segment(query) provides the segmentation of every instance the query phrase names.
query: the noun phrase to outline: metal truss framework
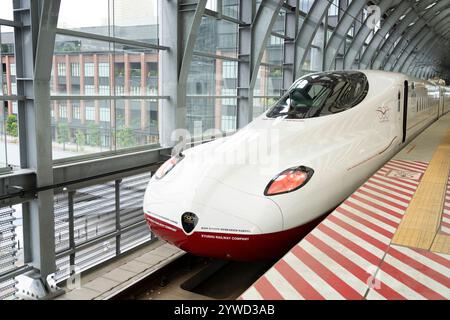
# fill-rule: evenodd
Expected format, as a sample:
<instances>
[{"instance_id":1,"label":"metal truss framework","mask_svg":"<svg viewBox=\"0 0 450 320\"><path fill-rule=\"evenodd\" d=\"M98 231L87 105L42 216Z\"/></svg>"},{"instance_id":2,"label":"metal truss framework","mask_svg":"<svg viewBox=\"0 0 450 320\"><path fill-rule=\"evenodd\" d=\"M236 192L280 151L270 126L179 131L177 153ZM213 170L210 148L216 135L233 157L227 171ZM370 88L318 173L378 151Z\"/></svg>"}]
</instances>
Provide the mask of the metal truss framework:
<instances>
[{"instance_id":1,"label":"metal truss framework","mask_svg":"<svg viewBox=\"0 0 450 320\"><path fill-rule=\"evenodd\" d=\"M159 132L162 149L135 150L131 153L113 155L66 164L53 163L52 158L49 105L51 100L50 94L50 74L56 33L84 37L92 37L80 32L56 29L60 0L14 0L14 21L1 19L0 24L15 28L17 67L17 96L3 96L2 100L16 100L18 104L21 163L22 170L0 176L0 202L5 205L23 202L25 245L25 263L38 270L43 280L55 270L53 211L53 190L70 184L99 183L107 177L118 178L138 172L160 162L170 151L173 130L186 126L186 88L189 69L194 55L202 55L193 51L203 16L211 16L238 24L238 58L221 57L238 62L237 96L237 128L245 126L253 117L253 91L261 61L277 17L282 9L285 13L285 33L283 39L282 89L286 90L302 73L304 64L312 48L320 49L322 57L321 70L359 68L397 71L424 78L439 76L450 81L450 67L444 60L449 48L450 0L434 1L384 0L370 1L379 7L381 15L380 28L374 30L369 23L373 17L363 15L369 1L365 0L340 3L337 23L328 39L328 10L334 5L332 0L315 0L307 13L300 12L300 0L262 0L257 11L255 1L239 0L239 18L223 16L220 7L217 12L206 9L207 0L159 0L158 14L160 18L159 45L147 45L129 40L104 37L104 41L113 41L160 50L159 70L161 86L159 99L161 103L159 115ZM324 31L323 47L313 46L313 40L320 30ZM354 35L349 37L351 27Z\"/></svg>"}]
</instances>

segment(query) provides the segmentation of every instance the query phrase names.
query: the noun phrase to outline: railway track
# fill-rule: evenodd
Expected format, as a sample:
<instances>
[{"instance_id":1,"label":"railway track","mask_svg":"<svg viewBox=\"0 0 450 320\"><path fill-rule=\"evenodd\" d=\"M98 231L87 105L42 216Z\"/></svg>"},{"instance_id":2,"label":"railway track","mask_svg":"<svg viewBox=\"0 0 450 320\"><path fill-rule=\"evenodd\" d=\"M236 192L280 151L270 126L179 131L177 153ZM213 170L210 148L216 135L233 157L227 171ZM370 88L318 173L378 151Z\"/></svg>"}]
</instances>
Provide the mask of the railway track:
<instances>
[{"instance_id":1,"label":"railway track","mask_svg":"<svg viewBox=\"0 0 450 320\"><path fill-rule=\"evenodd\" d=\"M190 254L185 255L111 298L113 300L156 300L160 299L189 300L232 300L237 298L277 261L244 262L228 261L197 257Z\"/></svg>"}]
</instances>

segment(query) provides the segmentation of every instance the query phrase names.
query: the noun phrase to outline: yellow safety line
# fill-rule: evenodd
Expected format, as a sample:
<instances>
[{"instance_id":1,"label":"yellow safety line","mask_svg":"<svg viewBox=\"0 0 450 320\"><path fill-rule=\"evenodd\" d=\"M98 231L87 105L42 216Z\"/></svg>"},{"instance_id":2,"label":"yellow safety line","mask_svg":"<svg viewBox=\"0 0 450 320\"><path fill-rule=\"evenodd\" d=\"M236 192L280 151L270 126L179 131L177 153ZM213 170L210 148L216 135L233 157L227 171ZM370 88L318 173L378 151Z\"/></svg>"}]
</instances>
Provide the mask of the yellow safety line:
<instances>
[{"instance_id":1,"label":"yellow safety line","mask_svg":"<svg viewBox=\"0 0 450 320\"><path fill-rule=\"evenodd\" d=\"M445 234L439 233L436 236L431 248L431 251L447 254L450 254L450 236Z\"/></svg>"},{"instance_id":2,"label":"yellow safety line","mask_svg":"<svg viewBox=\"0 0 450 320\"><path fill-rule=\"evenodd\" d=\"M437 234L441 222L449 172L450 168L450 126L443 140L436 150L412 199L392 240L393 244L436 251L440 252L449 253L450 245L450 237L442 234Z\"/></svg>"}]
</instances>

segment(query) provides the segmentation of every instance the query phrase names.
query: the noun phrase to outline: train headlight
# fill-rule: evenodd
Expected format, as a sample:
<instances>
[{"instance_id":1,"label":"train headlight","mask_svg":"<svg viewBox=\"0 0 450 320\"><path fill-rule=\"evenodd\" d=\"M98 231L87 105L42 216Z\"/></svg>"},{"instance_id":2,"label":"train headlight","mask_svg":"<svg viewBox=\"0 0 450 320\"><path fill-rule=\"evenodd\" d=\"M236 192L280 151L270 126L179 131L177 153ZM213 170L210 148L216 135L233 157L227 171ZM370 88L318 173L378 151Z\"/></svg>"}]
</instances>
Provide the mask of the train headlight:
<instances>
[{"instance_id":1,"label":"train headlight","mask_svg":"<svg viewBox=\"0 0 450 320\"><path fill-rule=\"evenodd\" d=\"M170 171L185 157L181 155L177 155L172 157L161 165L156 172L154 176L155 176L156 179L160 179L162 178L170 172Z\"/></svg>"},{"instance_id":2,"label":"train headlight","mask_svg":"<svg viewBox=\"0 0 450 320\"><path fill-rule=\"evenodd\" d=\"M295 167L285 170L278 175L272 179L265 189L264 195L269 196L277 195L294 191L302 187L309 181L313 174L314 170L310 168L303 166L298 166L300 167Z\"/></svg>"}]
</instances>

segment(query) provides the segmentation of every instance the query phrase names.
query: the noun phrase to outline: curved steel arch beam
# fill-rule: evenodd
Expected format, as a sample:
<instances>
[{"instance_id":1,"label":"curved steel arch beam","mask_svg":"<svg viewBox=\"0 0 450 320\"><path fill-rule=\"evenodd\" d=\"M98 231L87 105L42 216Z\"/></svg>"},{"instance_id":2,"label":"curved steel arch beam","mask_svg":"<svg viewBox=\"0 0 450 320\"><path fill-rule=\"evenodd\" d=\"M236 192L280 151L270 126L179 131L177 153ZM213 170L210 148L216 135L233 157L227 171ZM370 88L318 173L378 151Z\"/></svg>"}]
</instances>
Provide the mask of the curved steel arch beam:
<instances>
[{"instance_id":1,"label":"curved steel arch beam","mask_svg":"<svg viewBox=\"0 0 450 320\"><path fill-rule=\"evenodd\" d=\"M417 35L426 24L429 20L433 19L436 15L435 13L439 11L439 7L434 6L428 10L420 19L415 22L414 26L408 29L402 37L398 44L396 45L391 53L387 58L384 65L381 67L386 70L393 70L398 58L400 57L411 40L413 38ZM442 16L442 12L438 14Z\"/></svg>"},{"instance_id":2,"label":"curved steel arch beam","mask_svg":"<svg viewBox=\"0 0 450 320\"><path fill-rule=\"evenodd\" d=\"M402 1L398 7L390 14L384 22L382 26L376 33L372 38L364 52L360 60L360 67L365 68L369 67L372 63L375 54L380 45L387 35L401 16L407 12L410 7L410 2Z\"/></svg>"},{"instance_id":3,"label":"curved steel arch beam","mask_svg":"<svg viewBox=\"0 0 450 320\"><path fill-rule=\"evenodd\" d=\"M339 50L345 41L348 32L357 15L361 12L366 5L367 1L366 0L362 1L353 1L344 13L344 15L340 21L339 21L328 42L325 51L326 53L324 61L324 70L328 70L332 64Z\"/></svg>"},{"instance_id":4,"label":"curved steel arch beam","mask_svg":"<svg viewBox=\"0 0 450 320\"><path fill-rule=\"evenodd\" d=\"M284 25L285 27L285 36L288 37L284 39L283 56L283 78L282 87L283 91L287 90L292 84L295 80L295 74L294 65L296 48L293 39L297 37L299 22L299 0L286 0L286 4L293 8L292 10L286 10L285 21Z\"/></svg>"},{"instance_id":5,"label":"curved steel arch beam","mask_svg":"<svg viewBox=\"0 0 450 320\"><path fill-rule=\"evenodd\" d=\"M450 29L446 30L445 29L449 27L446 25L443 26L445 27L444 30L438 32L441 34L441 37L437 37L431 41L428 42L424 47L426 48L424 52L421 54L417 60L420 61L429 58L430 54L435 47L434 46L439 40L444 39L444 42L446 37L450 32ZM448 39L446 42L449 43ZM450 44L448 44L449 45L450 47Z\"/></svg>"},{"instance_id":6,"label":"curved steel arch beam","mask_svg":"<svg viewBox=\"0 0 450 320\"><path fill-rule=\"evenodd\" d=\"M431 67L432 66L428 66L424 67L422 71L421 71L419 76L421 77L419 78L422 78L426 80L427 78L426 74L428 73Z\"/></svg>"},{"instance_id":7,"label":"curved steel arch beam","mask_svg":"<svg viewBox=\"0 0 450 320\"><path fill-rule=\"evenodd\" d=\"M161 57L161 61L166 61L167 63L160 63L163 68L169 63L176 66L176 72L168 72L172 68L167 68L167 80L170 79L164 89L173 98L163 102L163 111L160 115L160 121L164 122L165 126L160 126L160 140L163 145L172 145L170 137L173 130L185 127L187 109L186 105L187 93L187 79L190 66L192 61L194 48L199 28L206 5L207 0L199 0L195 3L188 3L187 0L171 2L164 9L164 14L173 18L175 15L178 19L176 27L178 31L173 33L174 38L169 41L174 48L165 51ZM182 12L179 11L180 4L190 9ZM165 73L162 77L166 78Z\"/></svg>"},{"instance_id":8,"label":"curved steel arch beam","mask_svg":"<svg viewBox=\"0 0 450 320\"><path fill-rule=\"evenodd\" d=\"M258 72L267 42L271 34L273 26L277 18L279 12L285 0L262 0L255 18L252 24L252 35L251 58L250 62L251 70L250 91L252 91L256 82Z\"/></svg>"},{"instance_id":9,"label":"curved steel arch beam","mask_svg":"<svg viewBox=\"0 0 450 320\"><path fill-rule=\"evenodd\" d=\"M183 42L183 53L181 65L179 73L179 83L184 84L186 83L190 66L192 61L193 54L196 38L197 40L198 31L206 6L207 0L198 0L196 5L195 10L190 13L185 12L184 21L183 27L184 27L188 30L187 35Z\"/></svg>"},{"instance_id":10,"label":"curved steel arch beam","mask_svg":"<svg viewBox=\"0 0 450 320\"><path fill-rule=\"evenodd\" d=\"M393 48L396 42L402 35L410 23L414 22L418 17L413 14L407 14L405 17L393 32L384 42L378 51L375 53L372 68L376 69L380 69L385 61L387 57Z\"/></svg>"},{"instance_id":11,"label":"curved steel arch beam","mask_svg":"<svg viewBox=\"0 0 450 320\"><path fill-rule=\"evenodd\" d=\"M300 74L313 40L316 34L319 27L322 23L324 16L326 15L331 4L331 2L326 0L316 0L313 4L308 13L303 23L295 40L296 49L295 68L294 66L295 74L295 79Z\"/></svg>"},{"instance_id":12,"label":"curved steel arch beam","mask_svg":"<svg viewBox=\"0 0 450 320\"><path fill-rule=\"evenodd\" d=\"M429 79L433 77L434 77L435 73L435 70L430 66L428 71L427 71L425 75L425 79Z\"/></svg>"},{"instance_id":13,"label":"curved steel arch beam","mask_svg":"<svg viewBox=\"0 0 450 320\"><path fill-rule=\"evenodd\" d=\"M400 55L396 62L393 66L393 70L398 71L402 69L404 65L406 60L426 34L426 32L430 32L431 35L436 35L434 28L438 25L445 23L445 20L450 13L450 7L437 15L434 19L431 24L431 28L427 26L419 32L419 36L415 35L409 39L410 41Z\"/></svg>"},{"instance_id":14,"label":"curved steel arch beam","mask_svg":"<svg viewBox=\"0 0 450 320\"><path fill-rule=\"evenodd\" d=\"M422 73L423 76L423 68L419 67L431 61L432 54L434 53L433 49L435 49L435 44L444 39L448 44L450 41L445 39L448 33L450 33L450 29L447 24L443 23L442 28L435 27L437 33L442 35L439 37L433 38L424 45L425 51L420 54L421 55L416 55L411 63L407 68L407 72L410 72L418 76Z\"/></svg>"},{"instance_id":15,"label":"curved steel arch beam","mask_svg":"<svg viewBox=\"0 0 450 320\"><path fill-rule=\"evenodd\" d=\"M419 78L427 80L426 73L430 70L431 66L426 66L428 67L424 67L420 72L418 75L418 79Z\"/></svg>"},{"instance_id":16,"label":"curved steel arch beam","mask_svg":"<svg viewBox=\"0 0 450 320\"><path fill-rule=\"evenodd\" d=\"M372 30L367 27L366 23L370 17L369 16L359 30L353 40L349 48L345 54L344 59L344 69L352 67L355 62L357 56L363 46L365 41L369 35ZM385 0L381 0L380 4L378 5L382 16L388 8L395 5L398 1Z\"/></svg>"},{"instance_id":17,"label":"curved steel arch beam","mask_svg":"<svg viewBox=\"0 0 450 320\"><path fill-rule=\"evenodd\" d=\"M406 69L406 73L411 73L417 75L419 71L426 61L428 61L430 56L430 52L432 51L434 45L438 40L439 42L439 38L432 38L424 45L425 49L426 50L419 55L416 55L411 63Z\"/></svg>"},{"instance_id":18,"label":"curved steel arch beam","mask_svg":"<svg viewBox=\"0 0 450 320\"><path fill-rule=\"evenodd\" d=\"M416 69L415 72L411 73L410 75L417 78L421 78L421 77L420 73L424 70L422 69L425 69L425 66L421 66L421 67Z\"/></svg>"},{"instance_id":19,"label":"curved steel arch beam","mask_svg":"<svg viewBox=\"0 0 450 320\"><path fill-rule=\"evenodd\" d=\"M435 31L440 34L444 32L445 30L446 32L446 28L450 25L450 21L448 23L443 25L439 27L437 27L436 26ZM450 20L450 18L450 17L446 17L447 20Z\"/></svg>"},{"instance_id":20,"label":"curved steel arch beam","mask_svg":"<svg viewBox=\"0 0 450 320\"><path fill-rule=\"evenodd\" d=\"M447 31L443 32L443 36L445 37L450 34L450 27Z\"/></svg>"},{"instance_id":21,"label":"curved steel arch beam","mask_svg":"<svg viewBox=\"0 0 450 320\"><path fill-rule=\"evenodd\" d=\"M426 74L429 70L430 66L426 66L428 67L424 67L419 74L419 78L427 80L426 75Z\"/></svg>"},{"instance_id":22,"label":"curved steel arch beam","mask_svg":"<svg viewBox=\"0 0 450 320\"><path fill-rule=\"evenodd\" d=\"M389 31L390 35L383 43L379 50L375 54L375 58L373 63L372 68L377 69L381 69L386 59L386 58L393 49L394 45L400 37L402 37L403 33L411 23L418 19L419 17L413 8L411 8L411 11L407 12L404 18L396 25L395 30ZM421 10L436 1L434 0L425 0L427 1L422 1L417 5L417 10Z\"/></svg>"},{"instance_id":23,"label":"curved steel arch beam","mask_svg":"<svg viewBox=\"0 0 450 320\"><path fill-rule=\"evenodd\" d=\"M420 52L420 54L410 54L403 68L402 67L402 71L406 72L410 72L410 70L412 71L417 63L422 63L427 60L431 60L430 58L432 54L431 54L435 44L443 39L443 34L442 36L434 37L430 37L426 39L423 43L418 45L418 50L415 50ZM433 35L433 33L429 34Z\"/></svg>"},{"instance_id":24,"label":"curved steel arch beam","mask_svg":"<svg viewBox=\"0 0 450 320\"><path fill-rule=\"evenodd\" d=\"M424 77L426 76L424 76L425 70L430 66L423 66L421 69L420 68L416 74L417 79L418 78L425 79Z\"/></svg>"},{"instance_id":25,"label":"curved steel arch beam","mask_svg":"<svg viewBox=\"0 0 450 320\"><path fill-rule=\"evenodd\" d=\"M427 72L428 73L432 70L432 66L431 65L429 66L424 68L421 73L420 76L420 78L426 79L426 81L429 77L427 76Z\"/></svg>"},{"instance_id":26,"label":"curved steel arch beam","mask_svg":"<svg viewBox=\"0 0 450 320\"><path fill-rule=\"evenodd\" d=\"M248 124L253 118L253 91L256 81L258 72L267 42L271 34L273 25L282 6L284 0L263 0L260 4L257 14L254 14L256 4L249 1L240 1L239 6L239 12L240 18L245 24L240 26L238 36L239 40L239 57L238 68L237 91L238 96L246 97L246 99L237 99L237 127L241 128Z\"/></svg>"},{"instance_id":27,"label":"curved steel arch beam","mask_svg":"<svg viewBox=\"0 0 450 320\"><path fill-rule=\"evenodd\" d=\"M447 35L450 31L450 30L446 31L448 32L440 31L437 33L442 34L440 37L436 37L431 39L423 46L424 50L420 55L415 55L413 59L409 65L405 68L406 72L410 72L416 74L418 73L419 66L417 65L422 65L427 61L431 60L430 58L433 52L432 50L435 48L435 44ZM448 26L444 24L444 28L448 28Z\"/></svg>"},{"instance_id":28,"label":"curved steel arch beam","mask_svg":"<svg viewBox=\"0 0 450 320\"><path fill-rule=\"evenodd\" d=\"M408 66L412 61L414 57L414 52L416 51L420 51L423 46L429 41L434 38L435 38L435 35L431 32L429 32L426 27L411 43L411 47L409 51L398 63L395 67L394 70L400 72L404 72L408 63Z\"/></svg>"},{"instance_id":29,"label":"curved steel arch beam","mask_svg":"<svg viewBox=\"0 0 450 320\"><path fill-rule=\"evenodd\" d=\"M401 38L390 54L386 59L384 65L382 65L382 69L387 70L393 71L395 65L397 60L407 47L409 43L409 39L414 37L410 35L417 35L420 31L426 24L423 20L419 20L415 22L415 23Z\"/></svg>"},{"instance_id":30,"label":"curved steel arch beam","mask_svg":"<svg viewBox=\"0 0 450 320\"><path fill-rule=\"evenodd\" d=\"M409 75L417 78L421 78L420 77L419 73L426 67L424 66L419 66L421 67L417 67L414 71L414 72L409 73Z\"/></svg>"}]
</instances>

